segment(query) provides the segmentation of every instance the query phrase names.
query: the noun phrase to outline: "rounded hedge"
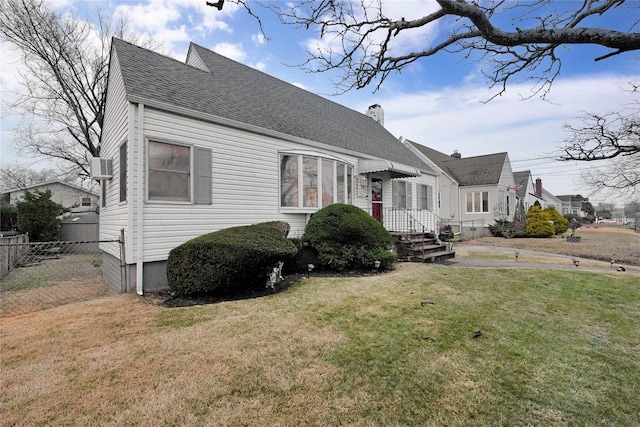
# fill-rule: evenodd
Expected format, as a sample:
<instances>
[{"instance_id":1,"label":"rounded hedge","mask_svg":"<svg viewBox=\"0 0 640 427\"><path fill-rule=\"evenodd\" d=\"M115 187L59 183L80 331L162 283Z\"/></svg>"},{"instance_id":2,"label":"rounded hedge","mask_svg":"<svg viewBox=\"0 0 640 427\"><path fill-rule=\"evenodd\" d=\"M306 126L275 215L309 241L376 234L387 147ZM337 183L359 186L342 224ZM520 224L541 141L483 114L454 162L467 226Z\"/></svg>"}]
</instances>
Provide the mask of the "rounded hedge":
<instances>
[{"instance_id":1,"label":"rounded hedge","mask_svg":"<svg viewBox=\"0 0 640 427\"><path fill-rule=\"evenodd\" d=\"M290 226L284 222L271 222L247 226L235 227L221 230L192 239L170 251L167 263L167 276L169 287L176 295L198 294L202 293L225 294L240 292L265 286L267 275L279 261L292 262L297 251L296 246L286 238Z\"/></svg>"},{"instance_id":2,"label":"rounded hedge","mask_svg":"<svg viewBox=\"0 0 640 427\"><path fill-rule=\"evenodd\" d=\"M396 257L390 250L392 243L391 235L380 222L361 209L352 205L342 204L333 204L318 211L311 218L305 229L304 239L317 251L320 267L332 269L340 271L345 269L368 270L373 269L375 261L381 261L380 269L390 269Z\"/></svg>"}]
</instances>

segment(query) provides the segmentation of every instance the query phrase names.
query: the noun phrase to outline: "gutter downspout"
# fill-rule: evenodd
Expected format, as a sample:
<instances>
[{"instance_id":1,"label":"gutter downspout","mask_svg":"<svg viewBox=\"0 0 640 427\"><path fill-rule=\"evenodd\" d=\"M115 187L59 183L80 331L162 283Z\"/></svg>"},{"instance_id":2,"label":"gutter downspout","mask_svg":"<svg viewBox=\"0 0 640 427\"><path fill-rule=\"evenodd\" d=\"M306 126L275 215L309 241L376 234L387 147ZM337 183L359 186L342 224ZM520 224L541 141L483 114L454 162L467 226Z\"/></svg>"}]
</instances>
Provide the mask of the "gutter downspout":
<instances>
[{"instance_id":1,"label":"gutter downspout","mask_svg":"<svg viewBox=\"0 0 640 427\"><path fill-rule=\"evenodd\" d=\"M137 206L136 223L136 291L138 295L143 295L143 224L144 192L145 164L144 118L144 104L138 104L138 112L136 145L138 146L138 160L137 193L135 198Z\"/></svg>"}]
</instances>

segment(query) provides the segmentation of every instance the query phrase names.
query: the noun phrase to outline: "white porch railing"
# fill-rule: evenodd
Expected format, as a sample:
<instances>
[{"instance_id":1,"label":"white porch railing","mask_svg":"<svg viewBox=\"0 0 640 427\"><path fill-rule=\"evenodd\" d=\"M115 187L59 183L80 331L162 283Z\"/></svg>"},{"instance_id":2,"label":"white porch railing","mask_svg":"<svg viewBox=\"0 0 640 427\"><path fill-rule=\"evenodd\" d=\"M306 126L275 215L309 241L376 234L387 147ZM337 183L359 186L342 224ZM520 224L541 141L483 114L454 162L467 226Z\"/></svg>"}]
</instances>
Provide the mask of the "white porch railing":
<instances>
[{"instance_id":1,"label":"white porch railing","mask_svg":"<svg viewBox=\"0 0 640 427\"><path fill-rule=\"evenodd\" d=\"M433 212L428 210L416 209L390 208L385 208L380 211L382 216L381 221L385 228L390 232L399 232L404 234L412 232L421 233L432 233L437 236L441 219ZM365 210L371 215L371 209Z\"/></svg>"}]
</instances>

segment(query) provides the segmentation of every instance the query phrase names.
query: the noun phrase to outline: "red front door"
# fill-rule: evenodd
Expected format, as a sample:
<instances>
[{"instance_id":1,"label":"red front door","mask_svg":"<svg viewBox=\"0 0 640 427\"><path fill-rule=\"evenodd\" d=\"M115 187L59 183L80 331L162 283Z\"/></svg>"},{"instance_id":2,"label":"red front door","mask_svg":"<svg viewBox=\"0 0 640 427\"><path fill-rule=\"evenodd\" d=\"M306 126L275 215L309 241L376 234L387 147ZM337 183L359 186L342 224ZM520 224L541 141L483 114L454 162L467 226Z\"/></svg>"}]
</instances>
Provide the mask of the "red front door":
<instances>
[{"instance_id":1,"label":"red front door","mask_svg":"<svg viewBox=\"0 0 640 427\"><path fill-rule=\"evenodd\" d=\"M382 222L382 179L371 179L371 208L372 216L377 220Z\"/></svg>"}]
</instances>

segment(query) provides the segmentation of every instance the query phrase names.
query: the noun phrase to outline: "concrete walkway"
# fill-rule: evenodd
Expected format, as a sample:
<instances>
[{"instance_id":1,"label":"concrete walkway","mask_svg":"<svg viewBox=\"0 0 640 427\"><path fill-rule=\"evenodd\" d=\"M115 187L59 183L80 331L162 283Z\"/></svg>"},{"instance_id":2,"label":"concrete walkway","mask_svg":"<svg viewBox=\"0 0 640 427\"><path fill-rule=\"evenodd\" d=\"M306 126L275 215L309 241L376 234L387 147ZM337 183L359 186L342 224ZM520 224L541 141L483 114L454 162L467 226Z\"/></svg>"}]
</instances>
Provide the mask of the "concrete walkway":
<instances>
[{"instance_id":1,"label":"concrete walkway","mask_svg":"<svg viewBox=\"0 0 640 427\"><path fill-rule=\"evenodd\" d=\"M620 265L615 263L613 268L608 264L604 263L600 266L590 266L586 264L599 262L595 260L567 255L558 254L511 248L490 246L461 244L454 244L453 250L457 252L455 258L440 262L438 264L458 267L501 268L533 268L556 269L571 269L583 271L589 271L608 272L620 274L636 274L640 275L640 267L624 265L625 272L618 272L617 269ZM490 254L507 255L511 257L511 260L494 260L465 257L465 252L477 252ZM533 258L545 258L545 262L526 261ZM573 262L573 259L580 260L580 266L576 267ZM519 252L518 260L516 263L515 252Z\"/></svg>"}]
</instances>

